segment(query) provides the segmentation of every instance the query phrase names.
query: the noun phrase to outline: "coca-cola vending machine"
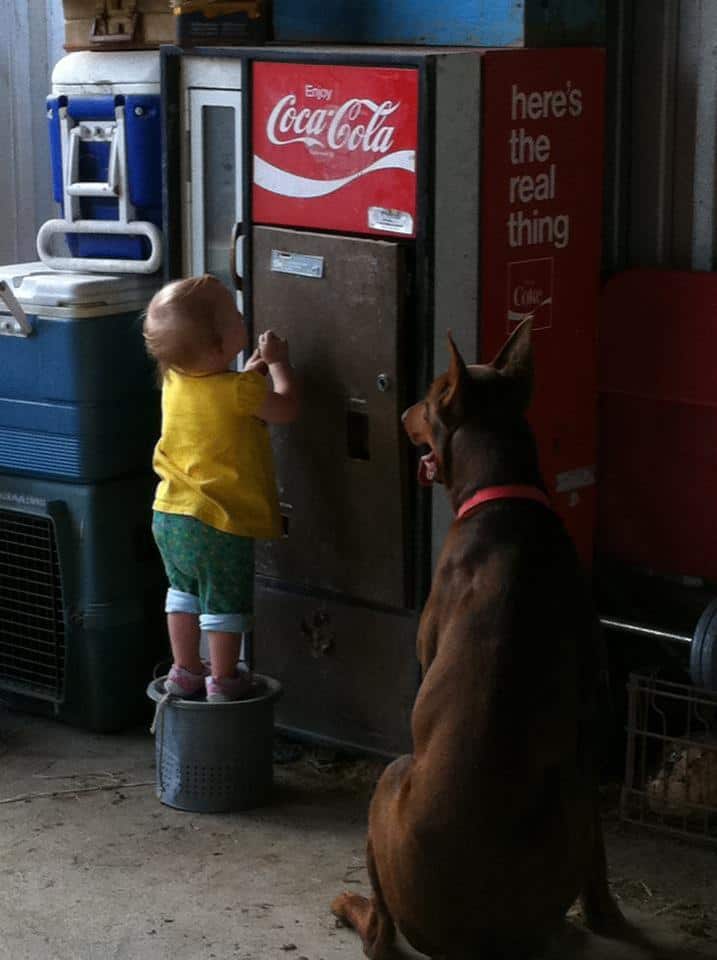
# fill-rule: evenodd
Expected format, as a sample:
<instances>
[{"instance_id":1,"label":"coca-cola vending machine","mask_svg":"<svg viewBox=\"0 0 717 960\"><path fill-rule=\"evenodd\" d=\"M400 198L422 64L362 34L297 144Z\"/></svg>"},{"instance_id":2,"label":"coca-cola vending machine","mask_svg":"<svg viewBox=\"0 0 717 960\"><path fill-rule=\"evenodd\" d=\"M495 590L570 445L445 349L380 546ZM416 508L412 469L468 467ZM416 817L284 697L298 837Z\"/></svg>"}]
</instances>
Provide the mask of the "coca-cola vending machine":
<instances>
[{"instance_id":1,"label":"coca-cola vending machine","mask_svg":"<svg viewBox=\"0 0 717 960\"><path fill-rule=\"evenodd\" d=\"M409 714L419 680L415 651L417 622L430 585L431 567L451 519L443 491L423 491L416 482L416 456L401 429L400 414L447 363L446 334L450 330L467 360L488 361L521 318L535 311L536 382L532 415L550 494L588 562L592 546L595 470L595 347L600 246L604 58L599 50L332 49L302 47L192 51L164 48L167 262L175 276L208 270L242 287L244 310L255 331L271 328L287 339L303 384L304 406L299 423L272 429L285 536L257 549L256 667L280 679L285 691L276 711L281 725L296 733L390 755L409 745Z\"/></svg>"}]
</instances>

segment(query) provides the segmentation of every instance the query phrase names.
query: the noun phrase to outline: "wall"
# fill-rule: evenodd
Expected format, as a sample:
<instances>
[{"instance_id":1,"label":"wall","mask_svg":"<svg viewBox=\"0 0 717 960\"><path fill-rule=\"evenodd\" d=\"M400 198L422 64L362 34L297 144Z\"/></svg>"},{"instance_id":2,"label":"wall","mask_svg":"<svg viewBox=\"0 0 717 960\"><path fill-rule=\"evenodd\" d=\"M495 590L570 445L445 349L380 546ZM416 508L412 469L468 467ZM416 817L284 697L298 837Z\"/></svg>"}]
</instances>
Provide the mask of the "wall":
<instances>
[{"instance_id":1,"label":"wall","mask_svg":"<svg viewBox=\"0 0 717 960\"><path fill-rule=\"evenodd\" d=\"M5 264L37 259L35 251L35 235L41 223L55 214L55 205L51 201L50 172L44 102L49 89L52 66L62 55L62 8L59 0L0 0L0 21L3 25L0 35L0 223L0 263Z\"/></svg>"},{"instance_id":2,"label":"wall","mask_svg":"<svg viewBox=\"0 0 717 960\"><path fill-rule=\"evenodd\" d=\"M628 266L652 266L712 270L717 266L717 224L715 213L717 154L717 4L712 0L610 0L610 71L613 79L612 102L608 134L605 259L608 270Z\"/></svg>"}]
</instances>

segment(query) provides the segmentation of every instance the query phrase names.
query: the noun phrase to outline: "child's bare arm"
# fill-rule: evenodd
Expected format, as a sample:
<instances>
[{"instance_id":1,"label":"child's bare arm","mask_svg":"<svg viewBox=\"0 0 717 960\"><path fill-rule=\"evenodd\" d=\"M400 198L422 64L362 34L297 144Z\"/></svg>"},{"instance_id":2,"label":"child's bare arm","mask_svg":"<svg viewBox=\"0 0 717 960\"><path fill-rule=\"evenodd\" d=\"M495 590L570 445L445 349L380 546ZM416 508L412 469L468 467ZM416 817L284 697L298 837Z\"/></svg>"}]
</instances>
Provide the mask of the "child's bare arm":
<instances>
[{"instance_id":1,"label":"child's bare arm","mask_svg":"<svg viewBox=\"0 0 717 960\"><path fill-rule=\"evenodd\" d=\"M264 360L262 359L258 348L256 348L243 367L243 372L248 372L253 371L258 372L261 376L266 376L268 372L268 366Z\"/></svg>"},{"instance_id":2,"label":"child's bare arm","mask_svg":"<svg viewBox=\"0 0 717 960\"><path fill-rule=\"evenodd\" d=\"M294 371L289 361L288 346L287 341L279 338L270 330L259 336L259 351L261 358L269 365L269 372L273 382L274 390L268 393L261 408L257 414L259 418L271 423L290 423L298 417L300 406L299 388Z\"/></svg>"}]
</instances>

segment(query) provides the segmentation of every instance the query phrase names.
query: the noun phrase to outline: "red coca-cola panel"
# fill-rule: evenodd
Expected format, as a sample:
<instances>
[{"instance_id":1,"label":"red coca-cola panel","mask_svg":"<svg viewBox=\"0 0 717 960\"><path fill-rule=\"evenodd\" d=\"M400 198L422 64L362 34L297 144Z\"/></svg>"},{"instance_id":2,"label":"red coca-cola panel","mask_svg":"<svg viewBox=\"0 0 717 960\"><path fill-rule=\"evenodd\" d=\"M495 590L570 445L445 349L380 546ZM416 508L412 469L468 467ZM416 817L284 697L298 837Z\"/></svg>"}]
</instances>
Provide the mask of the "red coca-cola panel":
<instances>
[{"instance_id":1,"label":"red coca-cola panel","mask_svg":"<svg viewBox=\"0 0 717 960\"><path fill-rule=\"evenodd\" d=\"M253 151L254 155L253 220L258 223L304 227L387 236L416 236L416 166L418 131L418 71L410 68L360 67L317 64L261 62L253 66Z\"/></svg>"},{"instance_id":2,"label":"red coca-cola panel","mask_svg":"<svg viewBox=\"0 0 717 960\"><path fill-rule=\"evenodd\" d=\"M635 268L612 276L603 293L600 346L600 476L597 544L602 554L638 568L670 576L695 576L717 581L717 451L713 439L717 433L717 381L713 372L717 332L714 319L717 314L717 273Z\"/></svg>"},{"instance_id":3,"label":"red coca-cola panel","mask_svg":"<svg viewBox=\"0 0 717 960\"><path fill-rule=\"evenodd\" d=\"M602 51L594 49L491 51L484 57L481 249L481 355L492 358L509 332L530 313L534 316L535 383L531 417L537 436L543 472L553 500L587 561L591 556L595 517L597 370L596 348L601 244L604 61Z\"/></svg>"}]
</instances>

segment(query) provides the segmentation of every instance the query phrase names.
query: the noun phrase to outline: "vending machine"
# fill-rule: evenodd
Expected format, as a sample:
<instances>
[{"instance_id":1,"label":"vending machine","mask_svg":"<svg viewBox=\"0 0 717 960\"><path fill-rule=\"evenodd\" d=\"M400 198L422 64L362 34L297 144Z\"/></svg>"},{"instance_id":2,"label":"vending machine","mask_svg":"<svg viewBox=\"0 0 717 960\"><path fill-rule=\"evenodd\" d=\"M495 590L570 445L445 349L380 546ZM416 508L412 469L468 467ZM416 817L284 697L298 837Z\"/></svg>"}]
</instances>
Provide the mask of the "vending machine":
<instances>
[{"instance_id":1,"label":"vending machine","mask_svg":"<svg viewBox=\"0 0 717 960\"><path fill-rule=\"evenodd\" d=\"M595 479L595 346L600 244L604 57L598 49L526 50L302 47L181 51L164 47L167 263L173 276L209 270L235 286L255 333L270 328L288 339L305 397L300 422L273 430L284 536L257 549L256 665L285 686L277 717L286 729L321 740L391 755L410 744L408 718L419 680L414 638L436 556L452 518L443 491L426 492L417 485L415 455L401 429L400 414L446 366L449 330L468 361L488 362L520 319L534 313L536 377L532 411L546 484L587 562L591 554Z\"/></svg>"}]
</instances>

